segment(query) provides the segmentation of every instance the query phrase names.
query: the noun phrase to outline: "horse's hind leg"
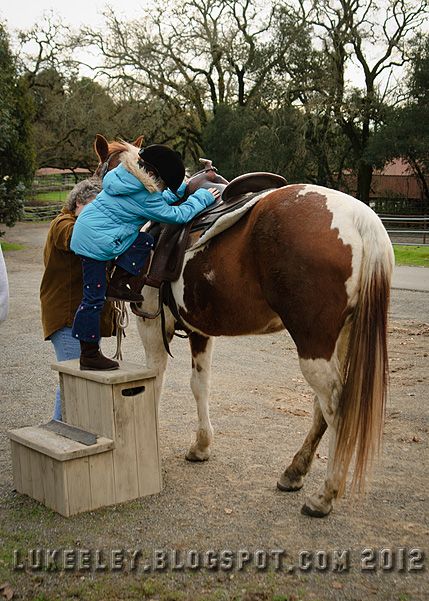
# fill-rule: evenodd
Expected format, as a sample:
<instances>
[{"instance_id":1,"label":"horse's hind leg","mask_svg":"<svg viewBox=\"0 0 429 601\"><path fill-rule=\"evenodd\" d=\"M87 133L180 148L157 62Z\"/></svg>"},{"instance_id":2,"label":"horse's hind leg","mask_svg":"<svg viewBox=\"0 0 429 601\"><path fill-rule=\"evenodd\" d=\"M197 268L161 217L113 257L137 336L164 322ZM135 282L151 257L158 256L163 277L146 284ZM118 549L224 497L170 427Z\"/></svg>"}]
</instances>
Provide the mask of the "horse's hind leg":
<instances>
[{"instance_id":1,"label":"horse's hind leg","mask_svg":"<svg viewBox=\"0 0 429 601\"><path fill-rule=\"evenodd\" d=\"M198 427L195 441L186 455L186 459L190 461L204 461L208 459L210 454L210 447L213 437L213 429L210 421L209 410L209 397L210 387L211 365L213 345L213 338L205 337L195 333L191 333L189 337L192 354L192 365L191 388L197 404L198 420Z\"/></svg>"},{"instance_id":2,"label":"horse's hind leg","mask_svg":"<svg viewBox=\"0 0 429 601\"><path fill-rule=\"evenodd\" d=\"M308 360L300 360L300 364L303 375L315 391L318 397L323 417L328 426L329 448L327 471L324 483L316 493L308 497L302 509L303 513L316 517L322 517L328 515L332 509L332 502L337 496L340 482L343 476L341 466L335 464L334 460L336 444L338 419L338 407L342 389L342 379L338 357L335 352L329 361L324 359Z\"/></svg>"},{"instance_id":3,"label":"horse's hind leg","mask_svg":"<svg viewBox=\"0 0 429 601\"><path fill-rule=\"evenodd\" d=\"M315 452L322 437L327 428L327 424L322 413L317 395L314 400L314 404L313 423L309 432L306 437L302 446L299 451L295 454L291 463L281 476L277 484L278 488L283 491L297 491L303 486L304 478L308 472L314 457Z\"/></svg>"}]
</instances>

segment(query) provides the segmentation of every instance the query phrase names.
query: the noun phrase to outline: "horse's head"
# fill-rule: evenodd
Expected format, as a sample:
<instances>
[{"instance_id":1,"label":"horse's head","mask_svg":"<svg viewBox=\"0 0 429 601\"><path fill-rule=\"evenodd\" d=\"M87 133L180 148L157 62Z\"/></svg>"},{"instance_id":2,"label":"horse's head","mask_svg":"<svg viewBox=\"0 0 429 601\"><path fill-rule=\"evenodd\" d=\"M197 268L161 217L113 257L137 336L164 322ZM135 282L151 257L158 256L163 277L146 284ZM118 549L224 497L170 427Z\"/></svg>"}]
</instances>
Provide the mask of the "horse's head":
<instances>
[{"instance_id":1,"label":"horse's head","mask_svg":"<svg viewBox=\"0 0 429 601\"><path fill-rule=\"evenodd\" d=\"M97 168L94 175L103 178L106 173L117 166L118 166L121 161L121 154L124 152L135 152L137 163L138 156L138 152L145 136L139 136L134 142L130 143L122 141L114 141L108 142L106 138L101 134L97 134L94 144L94 148L99 160Z\"/></svg>"},{"instance_id":2,"label":"horse's head","mask_svg":"<svg viewBox=\"0 0 429 601\"><path fill-rule=\"evenodd\" d=\"M102 179L106 173L119 165L127 154L132 161L138 162L139 158L138 153L144 140L144 136L139 136L134 142L130 143L122 141L114 141L108 142L106 138L101 134L97 134L94 144L94 148L99 160L97 168L94 174ZM192 175L187 182L187 190L183 199L177 203L180 203L199 188L216 188L222 193L229 181L217 173L217 169L212 165L212 161L207 159L200 159L203 169Z\"/></svg>"}]
</instances>

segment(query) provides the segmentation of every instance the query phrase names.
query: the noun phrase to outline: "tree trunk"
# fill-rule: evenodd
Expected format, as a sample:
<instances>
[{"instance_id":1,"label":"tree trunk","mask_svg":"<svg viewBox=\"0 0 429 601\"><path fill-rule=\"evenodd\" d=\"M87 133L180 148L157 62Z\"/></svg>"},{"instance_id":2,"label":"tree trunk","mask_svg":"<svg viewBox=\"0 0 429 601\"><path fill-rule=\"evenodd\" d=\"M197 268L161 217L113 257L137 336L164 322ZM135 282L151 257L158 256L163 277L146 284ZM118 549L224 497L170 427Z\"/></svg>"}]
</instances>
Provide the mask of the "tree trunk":
<instances>
[{"instance_id":1,"label":"tree trunk","mask_svg":"<svg viewBox=\"0 0 429 601\"><path fill-rule=\"evenodd\" d=\"M373 170L373 166L363 161L360 161L359 164L357 178L357 190L356 194L357 198L369 206L371 185Z\"/></svg>"}]
</instances>

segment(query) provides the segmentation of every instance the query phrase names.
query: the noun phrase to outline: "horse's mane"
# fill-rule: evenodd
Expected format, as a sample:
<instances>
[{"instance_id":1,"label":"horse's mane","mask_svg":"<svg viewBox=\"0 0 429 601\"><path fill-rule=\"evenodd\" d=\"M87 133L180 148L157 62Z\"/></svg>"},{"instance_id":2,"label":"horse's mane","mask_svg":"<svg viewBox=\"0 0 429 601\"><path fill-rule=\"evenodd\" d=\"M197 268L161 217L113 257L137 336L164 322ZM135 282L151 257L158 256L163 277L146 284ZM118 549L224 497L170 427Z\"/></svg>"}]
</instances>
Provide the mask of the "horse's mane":
<instances>
[{"instance_id":1,"label":"horse's mane","mask_svg":"<svg viewBox=\"0 0 429 601\"><path fill-rule=\"evenodd\" d=\"M125 151L129 150L132 145L122 140L118 141L114 141L108 142L109 155L115 152L118 152Z\"/></svg>"}]
</instances>

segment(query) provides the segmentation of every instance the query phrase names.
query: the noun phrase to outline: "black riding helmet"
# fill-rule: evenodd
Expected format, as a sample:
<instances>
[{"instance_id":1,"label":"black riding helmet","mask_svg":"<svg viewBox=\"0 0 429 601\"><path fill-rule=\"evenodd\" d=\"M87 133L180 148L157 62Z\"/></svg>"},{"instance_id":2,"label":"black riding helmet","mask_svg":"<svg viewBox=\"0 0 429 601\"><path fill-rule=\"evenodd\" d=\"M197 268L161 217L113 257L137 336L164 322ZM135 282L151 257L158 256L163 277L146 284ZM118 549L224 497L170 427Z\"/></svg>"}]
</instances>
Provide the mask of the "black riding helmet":
<instances>
[{"instance_id":1,"label":"black riding helmet","mask_svg":"<svg viewBox=\"0 0 429 601\"><path fill-rule=\"evenodd\" d=\"M175 193L183 181L185 174L185 168L180 153L164 145L158 144L153 144L139 150L140 164L148 170L152 171Z\"/></svg>"}]
</instances>

